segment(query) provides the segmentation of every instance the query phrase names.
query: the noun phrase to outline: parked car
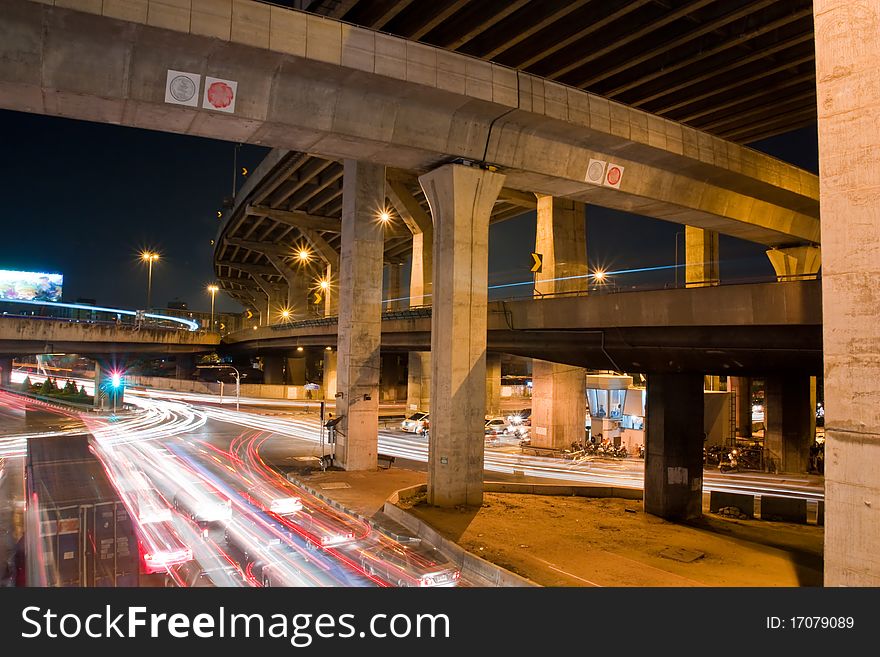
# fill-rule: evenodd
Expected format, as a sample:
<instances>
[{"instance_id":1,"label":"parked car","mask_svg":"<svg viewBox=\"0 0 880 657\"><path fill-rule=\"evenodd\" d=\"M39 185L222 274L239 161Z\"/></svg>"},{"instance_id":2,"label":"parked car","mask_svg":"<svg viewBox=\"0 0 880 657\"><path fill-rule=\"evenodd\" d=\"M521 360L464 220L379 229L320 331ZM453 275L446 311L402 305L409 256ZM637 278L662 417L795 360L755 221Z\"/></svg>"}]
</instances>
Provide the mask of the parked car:
<instances>
[{"instance_id":1,"label":"parked car","mask_svg":"<svg viewBox=\"0 0 880 657\"><path fill-rule=\"evenodd\" d=\"M401 422L401 430L413 433L422 433L429 420L429 414L424 412L417 412L412 414Z\"/></svg>"},{"instance_id":2,"label":"parked car","mask_svg":"<svg viewBox=\"0 0 880 657\"><path fill-rule=\"evenodd\" d=\"M507 427L507 423L505 419L499 417L487 419L485 425L485 437L496 437L504 434Z\"/></svg>"}]
</instances>

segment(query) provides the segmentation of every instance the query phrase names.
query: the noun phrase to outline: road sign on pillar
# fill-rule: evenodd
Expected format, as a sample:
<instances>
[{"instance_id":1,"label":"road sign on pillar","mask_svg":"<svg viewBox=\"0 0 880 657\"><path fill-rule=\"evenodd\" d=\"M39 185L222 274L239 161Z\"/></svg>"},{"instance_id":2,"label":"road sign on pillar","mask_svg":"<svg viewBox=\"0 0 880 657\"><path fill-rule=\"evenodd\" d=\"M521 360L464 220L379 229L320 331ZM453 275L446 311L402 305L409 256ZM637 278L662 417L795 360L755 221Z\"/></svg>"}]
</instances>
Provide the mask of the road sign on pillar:
<instances>
[{"instance_id":1,"label":"road sign on pillar","mask_svg":"<svg viewBox=\"0 0 880 657\"><path fill-rule=\"evenodd\" d=\"M314 294L313 303L316 305L320 304L322 300L322 296L320 292L315 292Z\"/></svg>"},{"instance_id":2,"label":"road sign on pillar","mask_svg":"<svg viewBox=\"0 0 880 657\"><path fill-rule=\"evenodd\" d=\"M532 261L532 265L530 271L534 273L540 273L542 270L542 263L543 255L538 253L531 253Z\"/></svg>"}]
</instances>

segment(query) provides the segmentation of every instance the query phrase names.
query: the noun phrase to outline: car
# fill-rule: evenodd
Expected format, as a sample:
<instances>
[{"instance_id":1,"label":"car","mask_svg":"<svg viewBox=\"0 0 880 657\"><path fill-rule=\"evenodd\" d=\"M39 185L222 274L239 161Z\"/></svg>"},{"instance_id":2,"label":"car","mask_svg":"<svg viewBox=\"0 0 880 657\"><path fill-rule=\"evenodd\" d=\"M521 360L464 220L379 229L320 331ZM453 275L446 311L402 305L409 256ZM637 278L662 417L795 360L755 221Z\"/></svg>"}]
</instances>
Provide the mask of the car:
<instances>
[{"instance_id":1,"label":"car","mask_svg":"<svg viewBox=\"0 0 880 657\"><path fill-rule=\"evenodd\" d=\"M458 584L461 574L460 569L438 549L430 545L422 543L419 538L408 544L384 541L360 551L360 561L363 572L398 587L453 587Z\"/></svg>"},{"instance_id":2,"label":"car","mask_svg":"<svg viewBox=\"0 0 880 657\"><path fill-rule=\"evenodd\" d=\"M507 427L506 419L500 418L491 418L486 420L485 427L485 436L490 437L499 436L504 434Z\"/></svg>"},{"instance_id":3,"label":"car","mask_svg":"<svg viewBox=\"0 0 880 657\"><path fill-rule=\"evenodd\" d=\"M424 412L417 412L412 414L401 422L401 430L413 433L422 433L426 424L429 420L429 414Z\"/></svg>"}]
</instances>

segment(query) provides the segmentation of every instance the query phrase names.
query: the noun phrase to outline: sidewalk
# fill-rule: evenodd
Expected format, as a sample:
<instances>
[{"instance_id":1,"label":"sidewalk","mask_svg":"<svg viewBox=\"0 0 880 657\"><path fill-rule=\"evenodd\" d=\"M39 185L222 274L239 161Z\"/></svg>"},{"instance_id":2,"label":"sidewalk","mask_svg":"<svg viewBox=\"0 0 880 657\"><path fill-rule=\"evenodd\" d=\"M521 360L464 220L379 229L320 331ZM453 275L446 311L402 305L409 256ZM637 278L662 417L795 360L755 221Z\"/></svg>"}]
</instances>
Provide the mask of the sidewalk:
<instances>
[{"instance_id":1,"label":"sidewalk","mask_svg":"<svg viewBox=\"0 0 880 657\"><path fill-rule=\"evenodd\" d=\"M810 525L730 518L708 513L708 494L702 520L687 525L672 523L643 513L640 500L486 493L482 509L436 509L418 501L408 510L469 551L545 586L822 586L824 528ZM374 517L394 490L426 482L426 473L396 465L375 472L315 471L297 478L324 496L365 517Z\"/></svg>"}]
</instances>

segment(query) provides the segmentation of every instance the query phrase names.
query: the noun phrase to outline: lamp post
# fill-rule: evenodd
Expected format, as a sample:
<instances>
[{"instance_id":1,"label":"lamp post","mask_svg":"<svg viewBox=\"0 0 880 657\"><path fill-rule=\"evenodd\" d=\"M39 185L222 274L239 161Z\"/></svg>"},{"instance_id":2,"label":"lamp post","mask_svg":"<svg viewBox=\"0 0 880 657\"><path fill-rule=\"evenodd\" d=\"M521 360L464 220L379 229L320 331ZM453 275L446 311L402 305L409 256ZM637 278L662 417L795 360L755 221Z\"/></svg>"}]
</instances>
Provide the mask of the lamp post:
<instances>
[{"instance_id":1,"label":"lamp post","mask_svg":"<svg viewBox=\"0 0 880 657\"><path fill-rule=\"evenodd\" d=\"M146 308L148 311L151 307L151 291L152 269L153 262L157 261L159 258L159 253L146 251L141 253L141 258L143 261L148 263L148 277L147 300Z\"/></svg>"},{"instance_id":2,"label":"lamp post","mask_svg":"<svg viewBox=\"0 0 880 657\"><path fill-rule=\"evenodd\" d=\"M218 290L218 286L211 284L207 288L211 295L211 311L210 330L214 331L214 309L215 295Z\"/></svg>"},{"instance_id":3,"label":"lamp post","mask_svg":"<svg viewBox=\"0 0 880 657\"><path fill-rule=\"evenodd\" d=\"M197 369L231 369L235 372L236 386L236 410L240 410L240 372L234 366L228 365L197 365ZM221 390L221 398L222 396L222 388Z\"/></svg>"}]
</instances>

